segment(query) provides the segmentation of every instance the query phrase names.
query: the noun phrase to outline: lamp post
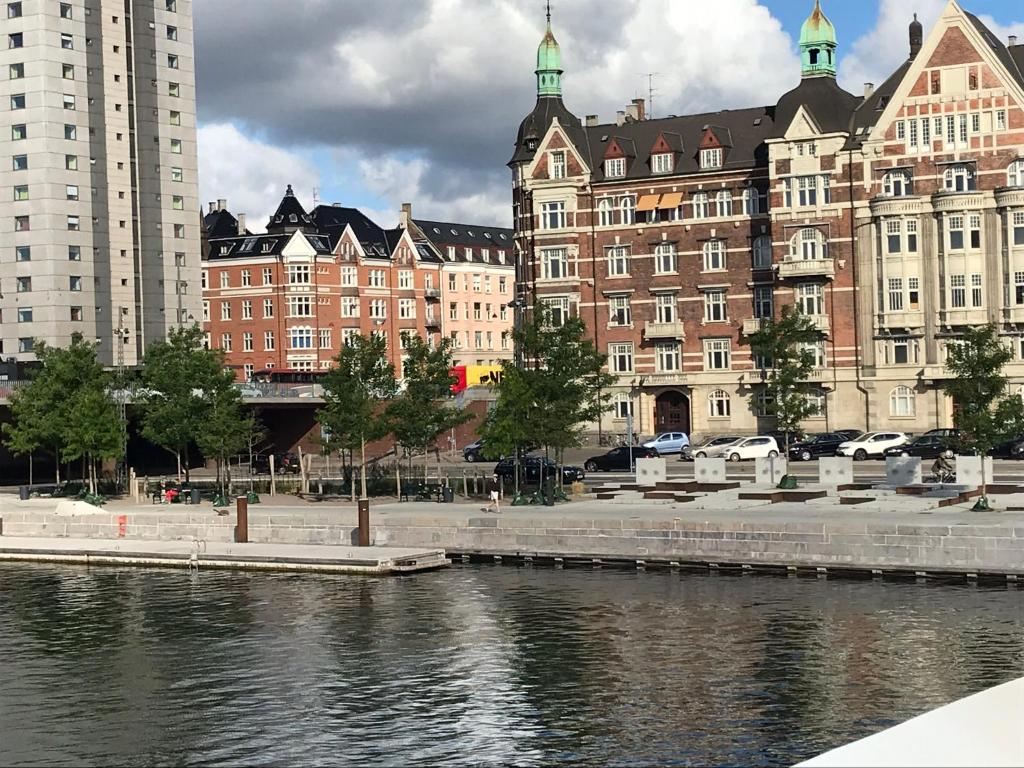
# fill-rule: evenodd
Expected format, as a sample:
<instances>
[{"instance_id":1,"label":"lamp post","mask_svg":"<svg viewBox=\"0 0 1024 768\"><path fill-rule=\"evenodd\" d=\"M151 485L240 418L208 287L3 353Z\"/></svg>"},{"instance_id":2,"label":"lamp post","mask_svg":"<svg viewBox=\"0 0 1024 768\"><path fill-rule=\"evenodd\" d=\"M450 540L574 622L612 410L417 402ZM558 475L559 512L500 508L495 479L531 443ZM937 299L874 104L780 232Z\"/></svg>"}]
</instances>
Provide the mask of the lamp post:
<instances>
[{"instance_id":1,"label":"lamp post","mask_svg":"<svg viewBox=\"0 0 1024 768\"><path fill-rule=\"evenodd\" d=\"M523 350L518 339L523 321L523 316L526 306L526 302L522 296L521 286L517 285L517 297L506 304L507 307L513 309L513 366L519 370L523 365ZM520 446L517 440L514 453L514 489L517 496L520 488Z\"/></svg>"}]
</instances>

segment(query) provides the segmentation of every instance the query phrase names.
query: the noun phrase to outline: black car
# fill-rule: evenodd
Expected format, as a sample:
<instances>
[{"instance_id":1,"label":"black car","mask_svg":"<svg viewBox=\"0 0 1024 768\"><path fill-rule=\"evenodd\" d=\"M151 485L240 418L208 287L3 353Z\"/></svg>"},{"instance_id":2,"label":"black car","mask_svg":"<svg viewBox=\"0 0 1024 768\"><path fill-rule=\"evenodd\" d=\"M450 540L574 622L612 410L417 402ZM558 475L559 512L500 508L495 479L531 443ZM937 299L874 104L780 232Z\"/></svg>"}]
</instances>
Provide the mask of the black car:
<instances>
[{"instance_id":1,"label":"black car","mask_svg":"<svg viewBox=\"0 0 1024 768\"><path fill-rule=\"evenodd\" d=\"M654 449L637 446L632 447L625 446L615 448L602 455L587 459L583 466L587 472L604 471L632 471L636 460L642 458L655 458L660 454Z\"/></svg>"},{"instance_id":2,"label":"black car","mask_svg":"<svg viewBox=\"0 0 1024 768\"><path fill-rule=\"evenodd\" d=\"M542 467L545 480L556 475L558 467L555 461L549 458L530 456L522 458L522 468L524 481L528 484L538 484L541 479ZM494 472L507 482L512 482L514 478L515 466L513 458L504 458L496 464ZM562 466L562 484L569 484L585 479L584 469L574 466Z\"/></svg>"},{"instance_id":3,"label":"black car","mask_svg":"<svg viewBox=\"0 0 1024 768\"><path fill-rule=\"evenodd\" d=\"M805 434L799 431L793 431L789 432L781 430L770 430L764 433L764 436L773 437L780 448L784 450L787 443L792 446L807 439Z\"/></svg>"},{"instance_id":4,"label":"black car","mask_svg":"<svg viewBox=\"0 0 1024 768\"><path fill-rule=\"evenodd\" d=\"M484 442L481 438L463 447L463 456L465 461L470 462L478 462L487 460L483 453L484 449Z\"/></svg>"},{"instance_id":5,"label":"black car","mask_svg":"<svg viewBox=\"0 0 1024 768\"><path fill-rule=\"evenodd\" d=\"M926 459L933 459L952 448L951 438L937 434L924 434L902 445L891 447L884 451L884 457L918 457Z\"/></svg>"},{"instance_id":6,"label":"black car","mask_svg":"<svg viewBox=\"0 0 1024 768\"><path fill-rule=\"evenodd\" d=\"M845 441L852 441L864 434L865 434L862 430L856 429L842 429L840 430L834 430L832 434L835 434L843 437Z\"/></svg>"},{"instance_id":7,"label":"black car","mask_svg":"<svg viewBox=\"0 0 1024 768\"><path fill-rule=\"evenodd\" d=\"M824 456L834 456L839 445L849 439L838 433L822 433L807 438L790 446L789 457L794 460L809 461L813 458Z\"/></svg>"},{"instance_id":8,"label":"black car","mask_svg":"<svg viewBox=\"0 0 1024 768\"><path fill-rule=\"evenodd\" d=\"M995 458L1019 460L1024 459L1024 436L1018 436L998 444L989 451L989 455Z\"/></svg>"}]
</instances>

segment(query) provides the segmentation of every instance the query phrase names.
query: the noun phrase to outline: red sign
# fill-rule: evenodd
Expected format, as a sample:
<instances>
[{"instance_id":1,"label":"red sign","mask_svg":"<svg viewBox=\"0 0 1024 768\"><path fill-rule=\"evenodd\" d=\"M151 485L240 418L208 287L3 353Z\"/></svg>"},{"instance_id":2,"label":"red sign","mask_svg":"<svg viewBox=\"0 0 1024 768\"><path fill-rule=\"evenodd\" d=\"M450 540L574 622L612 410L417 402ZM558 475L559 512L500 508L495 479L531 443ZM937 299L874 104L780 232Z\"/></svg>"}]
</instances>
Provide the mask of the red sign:
<instances>
[{"instance_id":1,"label":"red sign","mask_svg":"<svg viewBox=\"0 0 1024 768\"><path fill-rule=\"evenodd\" d=\"M118 537L122 538L126 536L127 526L127 515L118 515Z\"/></svg>"},{"instance_id":2,"label":"red sign","mask_svg":"<svg viewBox=\"0 0 1024 768\"><path fill-rule=\"evenodd\" d=\"M464 391L467 387L467 371L466 366L455 366L450 371L451 376L457 380L451 386L451 392L454 394Z\"/></svg>"}]
</instances>

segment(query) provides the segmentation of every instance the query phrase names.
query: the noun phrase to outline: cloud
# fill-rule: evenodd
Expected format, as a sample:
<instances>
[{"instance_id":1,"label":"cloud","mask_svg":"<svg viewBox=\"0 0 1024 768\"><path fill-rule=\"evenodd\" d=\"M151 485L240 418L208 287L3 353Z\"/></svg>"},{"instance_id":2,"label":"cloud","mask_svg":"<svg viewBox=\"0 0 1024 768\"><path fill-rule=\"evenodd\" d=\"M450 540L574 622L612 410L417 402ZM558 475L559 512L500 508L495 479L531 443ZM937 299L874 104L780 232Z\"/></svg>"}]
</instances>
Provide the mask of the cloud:
<instances>
[{"instance_id":1,"label":"cloud","mask_svg":"<svg viewBox=\"0 0 1024 768\"><path fill-rule=\"evenodd\" d=\"M320 172L310 161L296 153L247 137L234 125L227 123L214 123L199 127L198 134L201 200L208 201L226 198L230 209L234 214L247 213L247 227L253 231L263 231L266 223L276 208L288 184L292 184L298 196L311 195L312 189L320 185Z\"/></svg>"}]
</instances>

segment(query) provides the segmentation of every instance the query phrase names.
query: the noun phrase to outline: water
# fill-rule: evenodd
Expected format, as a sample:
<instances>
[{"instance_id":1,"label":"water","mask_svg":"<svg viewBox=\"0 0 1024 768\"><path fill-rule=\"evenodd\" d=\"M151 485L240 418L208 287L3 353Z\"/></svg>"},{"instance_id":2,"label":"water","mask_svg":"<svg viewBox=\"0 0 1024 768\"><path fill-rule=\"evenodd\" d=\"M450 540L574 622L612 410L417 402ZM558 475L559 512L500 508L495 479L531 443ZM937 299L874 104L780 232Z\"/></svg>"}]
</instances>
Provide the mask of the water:
<instances>
[{"instance_id":1,"label":"water","mask_svg":"<svg viewBox=\"0 0 1024 768\"><path fill-rule=\"evenodd\" d=\"M846 581L502 567L465 567L400 579L126 570L0 565L0 765L587 765L787 765L963 696L1024 674L1024 594L1017 589Z\"/></svg>"}]
</instances>

